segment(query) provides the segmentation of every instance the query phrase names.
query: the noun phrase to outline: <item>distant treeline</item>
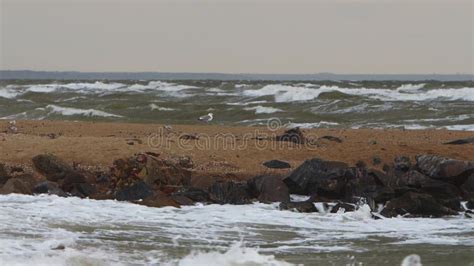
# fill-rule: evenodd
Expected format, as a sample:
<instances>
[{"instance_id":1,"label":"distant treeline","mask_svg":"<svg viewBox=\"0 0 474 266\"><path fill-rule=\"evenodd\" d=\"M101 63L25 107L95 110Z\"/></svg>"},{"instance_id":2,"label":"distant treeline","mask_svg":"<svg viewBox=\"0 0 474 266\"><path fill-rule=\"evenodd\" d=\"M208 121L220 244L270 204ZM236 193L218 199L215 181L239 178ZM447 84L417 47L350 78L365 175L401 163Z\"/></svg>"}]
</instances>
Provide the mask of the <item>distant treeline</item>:
<instances>
[{"instance_id":1,"label":"distant treeline","mask_svg":"<svg viewBox=\"0 0 474 266\"><path fill-rule=\"evenodd\" d=\"M352 80L356 81L365 80L398 80L417 81L428 80L451 81L473 81L474 75L469 74L456 74L452 75L444 74L338 74L328 73L306 74L235 74L213 73L178 73L156 72L65 72L43 71L15 70L0 70L0 79L27 79L38 80L42 79L63 80L298 80Z\"/></svg>"}]
</instances>

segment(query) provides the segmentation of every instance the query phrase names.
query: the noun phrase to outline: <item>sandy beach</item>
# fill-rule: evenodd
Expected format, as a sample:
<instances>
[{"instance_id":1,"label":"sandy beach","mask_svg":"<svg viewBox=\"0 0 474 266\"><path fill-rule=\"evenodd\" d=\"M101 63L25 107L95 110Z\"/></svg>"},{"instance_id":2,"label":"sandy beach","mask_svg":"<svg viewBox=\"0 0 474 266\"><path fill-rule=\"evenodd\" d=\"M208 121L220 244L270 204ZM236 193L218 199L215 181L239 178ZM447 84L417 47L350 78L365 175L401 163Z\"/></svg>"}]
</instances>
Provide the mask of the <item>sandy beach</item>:
<instances>
[{"instance_id":1,"label":"sandy beach","mask_svg":"<svg viewBox=\"0 0 474 266\"><path fill-rule=\"evenodd\" d=\"M59 121L18 121L18 134L6 134L7 121L0 121L0 158L1 163L31 165L31 158L38 154L51 153L70 163L79 164L83 166L109 167L116 158L124 158L140 152L158 152L162 158L177 156L190 156L194 163L196 171L202 174L231 174L240 179L254 176L268 171L261 163L275 159L286 161L294 168L307 159L317 157L327 160L341 161L353 165L360 160L370 167L381 168L385 163L390 164L396 155L404 155L413 159L417 154L435 154L461 160L474 160L474 150L471 145L446 145L442 143L457 139L471 137L473 132L439 130L357 129L302 129L305 136L311 139L311 143L301 144L273 141L272 137L283 133L283 128L273 131L263 127L235 127L208 125L172 125L170 130L159 124L110 123ZM325 136L337 137L342 142L326 139ZM374 158L380 158L380 163L374 163Z\"/></svg>"}]
</instances>

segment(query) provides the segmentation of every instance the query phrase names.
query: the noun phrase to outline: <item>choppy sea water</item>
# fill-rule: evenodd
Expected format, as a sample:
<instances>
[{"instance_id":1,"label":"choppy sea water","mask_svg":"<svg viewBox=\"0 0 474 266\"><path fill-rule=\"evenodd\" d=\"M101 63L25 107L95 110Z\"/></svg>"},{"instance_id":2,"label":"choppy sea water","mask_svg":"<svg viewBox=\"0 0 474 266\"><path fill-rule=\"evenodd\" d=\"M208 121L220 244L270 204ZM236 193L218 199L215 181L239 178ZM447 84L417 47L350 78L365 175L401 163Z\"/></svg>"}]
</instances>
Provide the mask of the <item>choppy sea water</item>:
<instances>
[{"instance_id":1,"label":"choppy sea water","mask_svg":"<svg viewBox=\"0 0 474 266\"><path fill-rule=\"evenodd\" d=\"M181 265L283 265L294 264L317 265L399 265L405 257L411 254L420 255L423 265L474 265L474 219L466 218L462 215L440 219L393 218L376 220L372 219L368 206L364 206L354 213L324 213L322 206L316 205L323 212L308 214L278 210L277 204L225 205L206 205L186 206L179 209L171 207L153 208L122 202L108 200L102 201L74 198L63 198L48 195L34 196L13 194L0 196L0 265Z\"/></svg>"},{"instance_id":2,"label":"choppy sea water","mask_svg":"<svg viewBox=\"0 0 474 266\"><path fill-rule=\"evenodd\" d=\"M404 127L408 129L435 128L445 128L455 130L474 130L474 85L473 81L459 82L443 82L431 81L421 82L375 81L358 82L344 81L307 82L255 81L67 81L41 81L21 80L11 81L0 81L0 119L53 119L117 121L150 123L189 124L197 123L197 117L212 112L215 117L214 124L235 125L264 125L269 118L278 117L284 125L308 127L346 127L357 128L364 127L375 128Z\"/></svg>"}]
</instances>

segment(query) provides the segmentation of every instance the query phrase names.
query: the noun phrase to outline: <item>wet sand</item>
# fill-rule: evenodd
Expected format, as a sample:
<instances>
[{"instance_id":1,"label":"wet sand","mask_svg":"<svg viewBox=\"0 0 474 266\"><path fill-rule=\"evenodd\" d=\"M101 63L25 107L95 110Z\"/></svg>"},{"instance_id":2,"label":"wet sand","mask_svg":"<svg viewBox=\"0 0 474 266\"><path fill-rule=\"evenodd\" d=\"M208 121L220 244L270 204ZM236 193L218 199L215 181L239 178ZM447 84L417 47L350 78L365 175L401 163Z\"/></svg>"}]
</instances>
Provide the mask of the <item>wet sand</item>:
<instances>
[{"instance_id":1,"label":"wet sand","mask_svg":"<svg viewBox=\"0 0 474 266\"><path fill-rule=\"evenodd\" d=\"M190 156L194 162L196 172L203 174L231 175L242 178L250 177L270 171L261 164L266 161L275 159L287 161L294 167L309 158L318 157L328 160L335 160L354 164L361 160L371 167L380 168L386 163L391 163L396 155L405 155L413 159L415 155L427 153L465 160L474 160L474 145L443 145L447 141L474 136L474 132L440 130L362 129L302 129L309 141L304 144L274 141L273 137L284 132L283 128L272 131L265 127L235 127L211 125L172 125L170 130L158 124L103 123L92 122L54 121L17 121L18 134L6 134L7 121L1 120L0 125L0 163L31 165L31 158L37 154L52 153L70 163L103 168L110 166L115 159L125 157L141 152L150 152L159 153L161 157ZM324 136L338 137L342 142L320 139ZM374 156L382 159L380 164L373 165Z\"/></svg>"}]
</instances>

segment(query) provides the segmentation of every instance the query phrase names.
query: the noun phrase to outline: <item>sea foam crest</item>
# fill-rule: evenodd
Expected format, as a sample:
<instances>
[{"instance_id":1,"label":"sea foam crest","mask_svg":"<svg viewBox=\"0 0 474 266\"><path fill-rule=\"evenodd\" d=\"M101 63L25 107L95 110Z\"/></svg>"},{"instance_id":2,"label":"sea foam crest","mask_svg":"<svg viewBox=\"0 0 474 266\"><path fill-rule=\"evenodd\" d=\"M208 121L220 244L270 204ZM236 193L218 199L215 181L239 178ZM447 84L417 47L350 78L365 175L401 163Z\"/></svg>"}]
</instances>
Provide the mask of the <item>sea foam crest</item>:
<instances>
[{"instance_id":1,"label":"sea foam crest","mask_svg":"<svg viewBox=\"0 0 474 266\"><path fill-rule=\"evenodd\" d=\"M322 86L318 88L313 88L292 86L276 84L271 84L258 89L243 91L243 95L252 97L273 96L276 102L284 102L307 101L317 99L322 93L333 92L340 92L348 95L361 96L384 101L426 101L430 100L447 101L461 100L464 101L474 101L474 88L469 87L459 88L423 90L424 84L419 84L415 85L407 84L401 86L396 89L362 88L343 88L336 86Z\"/></svg>"},{"instance_id":2,"label":"sea foam crest","mask_svg":"<svg viewBox=\"0 0 474 266\"><path fill-rule=\"evenodd\" d=\"M244 110L249 111L255 111L255 114L269 114L278 112L282 112L283 110L277 108L271 107L266 107L259 105L258 106L250 107L245 107Z\"/></svg>"},{"instance_id":3,"label":"sea foam crest","mask_svg":"<svg viewBox=\"0 0 474 266\"><path fill-rule=\"evenodd\" d=\"M185 266L204 265L213 266L250 265L267 265L280 266L294 265L284 261L275 259L274 255L263 255L259 253L257 248L252 248L244 247L242 242L232 245L226 252L222 253L216 251L204 252L193 252L179 261L178 266Z\"/></svg>"},{"instance_id":4,"label":"sea foam crest","mask_svg":"<svg viewBox=\"0 0 474 266\"><path fill-rule=\"evenodd\" d=\"M123 116L113 114L98 110L92 109L82 109L67 107L63 107L55 105L47 105L45 109L49 110L49 114L55 113L58 114L65 116L75 116L73 115L90 116L111 117L121 117Z\"/></svg>"}]
</instances>

